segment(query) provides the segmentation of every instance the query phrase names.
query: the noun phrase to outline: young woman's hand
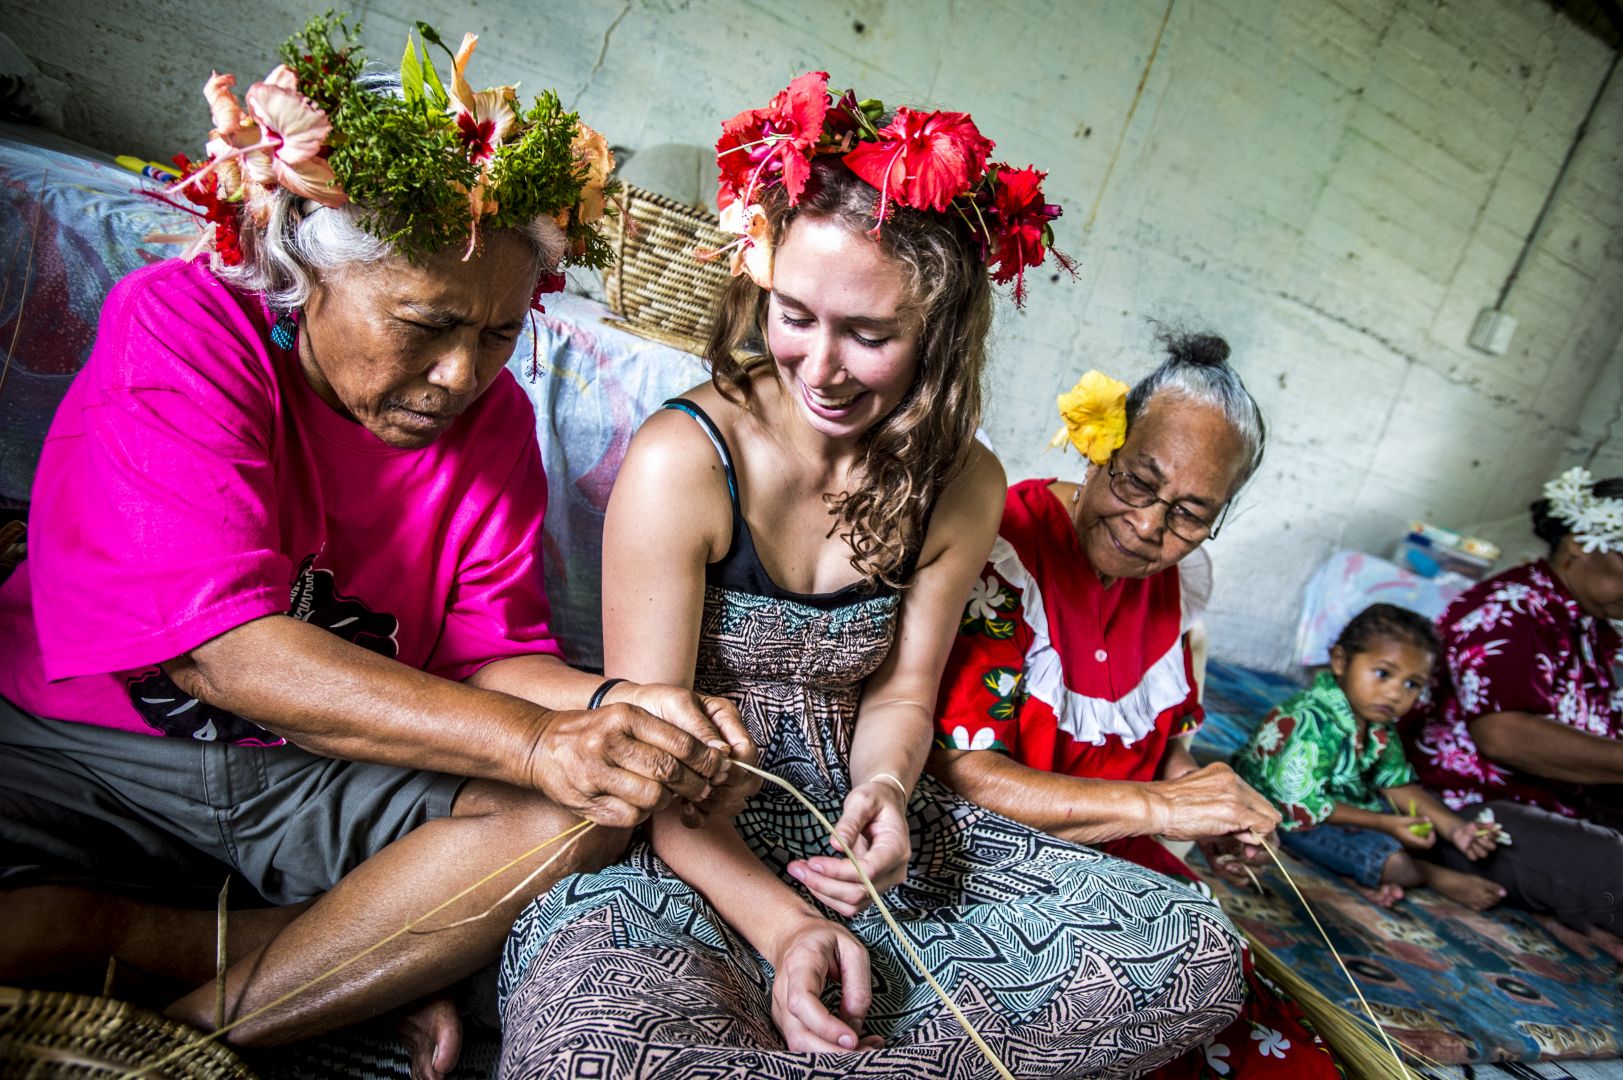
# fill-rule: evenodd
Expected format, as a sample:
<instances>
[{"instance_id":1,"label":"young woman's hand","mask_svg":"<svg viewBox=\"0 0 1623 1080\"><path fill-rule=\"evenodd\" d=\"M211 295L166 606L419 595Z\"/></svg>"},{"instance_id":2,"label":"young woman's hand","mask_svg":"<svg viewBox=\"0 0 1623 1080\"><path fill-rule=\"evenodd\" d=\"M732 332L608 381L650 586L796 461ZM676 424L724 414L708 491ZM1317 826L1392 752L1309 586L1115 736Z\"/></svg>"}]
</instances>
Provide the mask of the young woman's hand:
<instances>
[{"instance_id":1,"label":"young woman's hand","mask_svg":"<svg viewBox=\"0 0 1623 1080\"><path fill-rule=\"evenodd\" d=\"M1448 832L1449 839L1455 847L1473 861L1480 860L1493 852L1497 846L1497 828L1462 820Z\"/></svg>"},{"instance_id":2,"label":"young woman's hand","mask_svg":"<svg viewBox=\"0 0 1623 1080\"><path fill-rule=\"evenodd\" d=\"M1263 846L1243 840L1239 835L1226 836L1205 838L1195 841L1208 865L1233 885L1248 885L1254 880L1254 875L1245 868L1267 866L1271 861ZM1257 839L1277 850L1279 846L1277 833L1272 832L1262 837L1244 834L1252 839Z\"/></svg>"},{"instance_id":3,"label":"young woman's hand","mask_svg":"<svg viewBox=\"0 0 1623 1080\"><path fill-rule=\"evenodd\" d=\"M903 794L899 786L883 778L855 786L845 800L843 814L835 826L838 850L848 851L855 856L877 889L884 891L904 880L910 855L910 841ZM818 900L848 918L863 910L871 901L855 869L842 854L794 861L787 866L788 873L807 887Z\"/></svg>"},{"instance_id":4,"label":"young woman's hand","mask_svg":"<svg viewBox=\"0 0 1623 1080\"><path fill-rule=\"evenodd\" d=\"M809 912L792 918L778 933L766 956L775 971L771 1000L773 1018L791 1052L836 1052L874 1049L883 1044L877 1036L862 1036L861 1027L872 998L868 954L861 942L845 928ZM821 1000L822 989L833 978L841 983L841 1000L838 1014L830 1013Z\"/></svg>"},{"instance_id":5,"label":"young woman's hand","mask_svg":"<svg viewBox=\"0 0 1623 1080\"><path fill-rule=\"evenodd\" d=\"M1428 850L1436 844L1437 831L1426 817L1397 814L1383 815L1386 831L1400 842L1405 848L1417 850ZM1410 826L1421 824L1428 826L1421 835L1417 835Z\"/></svg>"}]
</instances>

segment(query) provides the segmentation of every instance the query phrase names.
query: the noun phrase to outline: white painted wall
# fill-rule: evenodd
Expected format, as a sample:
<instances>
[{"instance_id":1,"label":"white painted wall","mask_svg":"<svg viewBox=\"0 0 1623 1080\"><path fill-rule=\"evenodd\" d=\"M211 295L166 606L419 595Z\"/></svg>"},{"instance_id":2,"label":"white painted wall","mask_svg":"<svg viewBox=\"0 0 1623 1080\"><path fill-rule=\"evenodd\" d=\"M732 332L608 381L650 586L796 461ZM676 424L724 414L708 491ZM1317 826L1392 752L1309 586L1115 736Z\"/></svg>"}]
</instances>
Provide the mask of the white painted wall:
<instances>
[{"instance_id":1,"label":"white painted wall","mask_svg":"<svg viewBox=\"0 0 1623 1080\"><path fill-rule=\"evenodd\" d=\"M1536 0L1176 0L1131 123L1125 123L1166 6L1162 0L752 2L748 0L555 0L376 0L361 7L374 57L398 57L409 18L426 18L453 42L467 28L482 34L473 80L553 87L620 145L713 141L720 118L763 101L797 72L818 67L868 96L970 110L1007 160L1051 169L1050 195L1066 206L1059 243L1083 262L1079 281L1038 281L1025 311L1001 313L988 426L1014 477L1076 470L1076 457L1042 456L1057 393L1090 365L1130 379L1151 367L1146 316L1199 323L1225 334L1274 428L1269 460L1212 553L1218 576L1212 619L1216 655L1274 668L1287 664L1300 587L1315 565L1340 546L1384 550L1412 516L1459 528L1491 524L1507 537L1546 476L1595 452L1598 472L1622 473L1623 297L1623 78L1614 82L1507 307L1521 322L1510 356L1488 358L1464 345L1477 309L1494 301L1612 54ZM229 5L198 0L0 0L4 28L45 71L73 83L72 132L88 143L160 157L200 149L208 118L197 90L211 66L256 79L307 9L288 0Z\"/></svg>"}]
</instances>

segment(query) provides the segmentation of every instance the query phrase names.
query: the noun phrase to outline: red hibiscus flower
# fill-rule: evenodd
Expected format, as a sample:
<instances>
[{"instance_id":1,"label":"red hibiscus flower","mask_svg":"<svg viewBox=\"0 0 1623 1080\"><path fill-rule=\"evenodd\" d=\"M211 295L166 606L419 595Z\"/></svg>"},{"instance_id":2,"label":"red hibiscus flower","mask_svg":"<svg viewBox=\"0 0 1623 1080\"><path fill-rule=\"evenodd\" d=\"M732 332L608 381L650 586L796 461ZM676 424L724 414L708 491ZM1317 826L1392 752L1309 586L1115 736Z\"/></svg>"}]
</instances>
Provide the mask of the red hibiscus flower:
<instances>
[{"instance_id":1,"label":"red hibiscus flower","mask_svg":"<svg viewBox=\"0 0 1623 1080\"><path fill-rule=\"evenodd\" d=\"M991 166L992 181L982 193L979 203L988 234L982 238L987 248L986 259L994 280L1001 285L1015 280L1014 298L1017 304L1023 302L1025 294L1023 277L1025 270L1040 265L1052 243L1051 222L1062 214L1061 206L1045 203L1040 186L1047 174L1032 167L1017 170L999 163ZM1063 267L1074 272L1074 264L1067 257L1055 252Z\"/></svg>"},{"instance_id":2,"label":"red hibiscus flower","mask_svg":"<svg viewBox=\"0 0 1623 1080\"><path fill-rule=\"evenodd\" d=\"M945 211L953 199L971 190L984 176L987 158L995 144L982 136L967 113L951 112L921 113L903 106L897 109L893 123L881 130L877 141L863 141L842 159L856 175L881 191L879 219L887 218L889 201L921 210Z\"/></svg>"},{"instance_id":3,"label":"red hibiscus flower","mask_svg":"<svg viewBox=\"0 0 1623 1080\"><path fill-rule=\"evenodd\" d=\"M211 233L205 224L203 233L183 257L190 259L210 246L226 266L236 266L242 262L238 224L242 203L223 199L219 193L219 172L210 172L184 190L187 198L202 209L201 214L162 196L155 196L167 204L194 214L213 226ZM172 157L182 175L188 177L204 168L202 164L192 162L182 153Z\"/></svg>"},{"instance_id":4,"label":"red hibiscus flower","mask_svg":"<svg viewBox=\"0 0 1623 1080\"><path fill-rule=\"evenodd\" d=\"M739 196L747 203L753 202L756 188L782 181L792 206L797 202L810 174L810 162L823 135L823 124L828 107L827 72L810 72L797 77L763 109L747 110L723 123L723 134L716 144L723 207Z\"/></svg>"},{"instance_id":5,"label":"red hibiscus flower","mask_svg":"<svg viewBox=\"0 0 1623 1080\"><path fill-rule=\"evenodd\" d=\"M470 160L481 165L494 157L496 140L496 121L492 119L481 120L466 112L459 112L456 117L459 134Z\"/></svg>"},{"instance_id":6,"label":"red hibiscus flower","mask_svg":"<svg viewBox=\"0 0 1623 1080\"><path fill-rule=\"evenodd\" d=\"M544 314L546 310L541 299L543 295L563 292L567 286L567 280L563 274L554 271L541 274L538 279L532 294L531 306L535 311Z\"/></svg>"}]
</instances>

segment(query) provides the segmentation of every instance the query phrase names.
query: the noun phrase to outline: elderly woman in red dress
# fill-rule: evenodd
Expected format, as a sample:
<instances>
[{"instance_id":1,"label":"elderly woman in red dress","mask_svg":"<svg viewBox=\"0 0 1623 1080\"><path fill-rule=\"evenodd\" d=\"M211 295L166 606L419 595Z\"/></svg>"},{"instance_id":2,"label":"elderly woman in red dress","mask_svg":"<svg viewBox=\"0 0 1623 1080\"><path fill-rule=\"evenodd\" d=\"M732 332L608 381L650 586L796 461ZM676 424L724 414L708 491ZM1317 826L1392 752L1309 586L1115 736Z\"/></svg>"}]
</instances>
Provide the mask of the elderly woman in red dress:
<instances>
[{"instance_id":1,"label":"elderly woman in red dress","mask_svg":"<svg viewBox=\"0 0 1623 1080\"><path fill-rule=\"evenodd\" d=\"M1623 660L1623 641L1614 622L1623 618L1623 477L1595 482L1586 470L1573 469L1545 486L1545 497L1531 505L1534 532L1551 547L1548 557L1505 571L1474 586L1455 600L1437 622L1443 653L1429 704L1417 709L1402 725L1410 757L1424 785L1438 793L1450 808L1469 817L1489 813L1512 840L1473 867L1507 889L1506 903L1540 914L1551 932L1582 954L1595 945L1623 963L1623 924L1618 901L1623 895L1623 817L1615 795L1623 781L1623 690L1616 673Z\"/></svg>"},{"instance_id":2,"label":"elderly woman in red dress","mask_svg":"<svg viewBox=\"0 0 1623 1080\"><path fill-rule=\"evenodd\" d=\"M1203 719L1192 632L1211 590L1209 561L1191 555L1219 531L1230 501L1260 463L1265 437L1261 412L1227 361L1228 345L1213 335L1167 337L1165 361L1131 390L1093 371L1060 401L1072 441L1092 462L1082 483L1030 479L1009 489L998 541L968 604L942 686L931 770L968 798L1011 818L1180 878L1197 880L1191 870L1153 838L1195 841L1213 865L1237 872L1239 862L1262 856L1256 841L1274 830L1279 814L1225 765L1198 766L1183 743ZM1251 978L1252 997L1238 1021L1157 1075L1335 1077L1332 1059L1292 1006Z\"/></svg>"}]
</instances>

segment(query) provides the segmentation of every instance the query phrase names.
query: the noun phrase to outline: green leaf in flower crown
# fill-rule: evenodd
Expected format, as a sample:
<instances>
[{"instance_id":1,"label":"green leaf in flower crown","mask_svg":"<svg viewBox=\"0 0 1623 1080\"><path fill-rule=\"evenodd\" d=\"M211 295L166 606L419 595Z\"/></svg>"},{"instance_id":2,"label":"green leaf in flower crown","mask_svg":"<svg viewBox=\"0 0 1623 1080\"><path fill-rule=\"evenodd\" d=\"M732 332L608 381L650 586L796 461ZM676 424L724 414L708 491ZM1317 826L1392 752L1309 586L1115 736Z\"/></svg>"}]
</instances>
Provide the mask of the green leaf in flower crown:
<instances>
[{"instance_id":1,"label":"green leaf in flower crown","mask_svg":"<svg viewBox=\"0 0 1623 1080\"><path fill-rule=\"evenodd\" d=\"M409 32L400 68L402 94L406 101L414 105L422 103L424 76L415 41Z\"/></svg>"},{"instance_id":2,"label":"green leaf in flower crown","mask_svg":"<svg viewBox=\"0 0 1623 1080\"><path fill-rule=\"evenodd\" d=\"M449 104L449 96L442 83L433 64L432 59L425 46L422 59L423 65L423 74L429 89L428 99L433 108L443 112Z\"/></svg>"}]
</instances>

